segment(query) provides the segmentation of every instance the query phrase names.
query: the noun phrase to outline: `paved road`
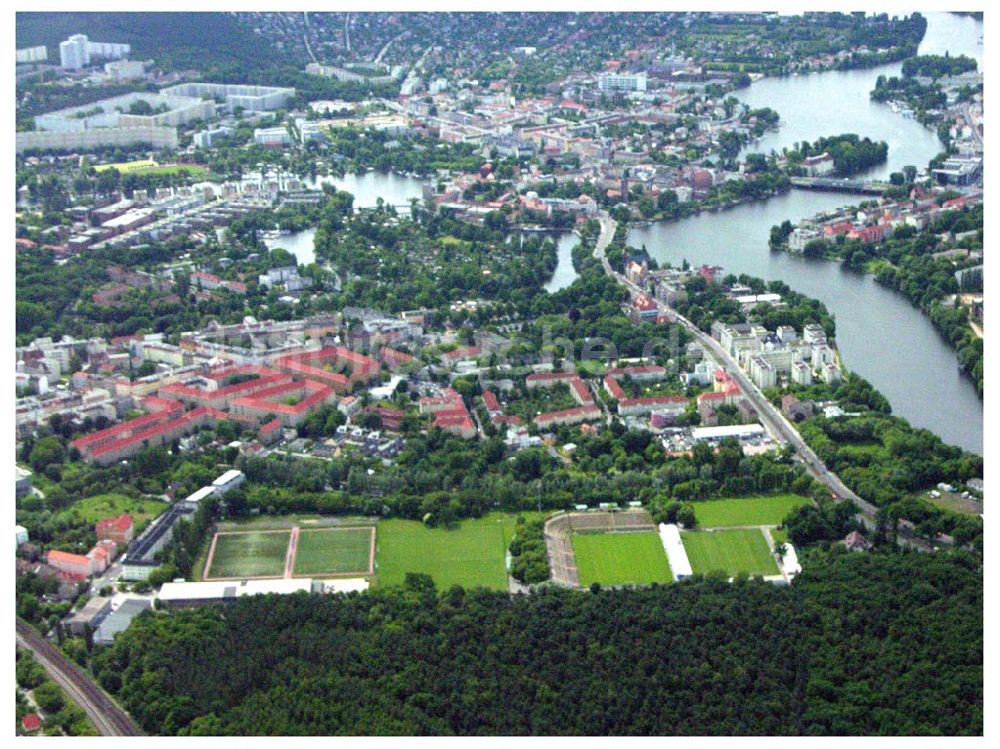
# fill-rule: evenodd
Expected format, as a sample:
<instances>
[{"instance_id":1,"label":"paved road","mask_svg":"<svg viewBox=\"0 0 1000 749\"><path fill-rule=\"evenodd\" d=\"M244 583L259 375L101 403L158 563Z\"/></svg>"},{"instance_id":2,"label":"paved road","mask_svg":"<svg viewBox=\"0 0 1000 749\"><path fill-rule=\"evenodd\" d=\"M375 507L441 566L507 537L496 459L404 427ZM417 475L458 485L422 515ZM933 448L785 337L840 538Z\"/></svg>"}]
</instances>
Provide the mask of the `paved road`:
<instances>
[{"instance_id":1,"label":"paved road","mask_svg":"<svg viewBox=\"0 0 1000 749\"><path fill-rule=\"evenodd\" d=\"M102 736L138 736L144 734L126 712L119 707L80 667L70 661L26 622L18 618L16 622L16 640L18 645L33 652L37 661L63 690L69 698L83 710Z\"/></svg>"},{"instance_id":2,"label":"paved road","mask_svg":"<svg viewBox=\"0 0 1000 749\"><path fill-rule=\"evenodd\" d=\"M869 531L875 530L878 508L860 497L846 486L836 474L827 468L787 419L763 394L760 390L743 372L727 351L714 339L666 304L654 299L660 311L681 324L736 380L745 396L756 409L762 424L773 438L792 445L798 458L813 477L828 488L835 501L852 500L860 511L859 519ZM606 271L634 294L645 294L644 290L611 270L604 254L606 243L599 250L595 249L595 257L601 257ZM900 529L899 540L901 544L922 550L930 550L932 545L914 537L904 529ZM612 220L602 212L602 240L605 235L605 220Z\"/></svg>"}]
</instances>

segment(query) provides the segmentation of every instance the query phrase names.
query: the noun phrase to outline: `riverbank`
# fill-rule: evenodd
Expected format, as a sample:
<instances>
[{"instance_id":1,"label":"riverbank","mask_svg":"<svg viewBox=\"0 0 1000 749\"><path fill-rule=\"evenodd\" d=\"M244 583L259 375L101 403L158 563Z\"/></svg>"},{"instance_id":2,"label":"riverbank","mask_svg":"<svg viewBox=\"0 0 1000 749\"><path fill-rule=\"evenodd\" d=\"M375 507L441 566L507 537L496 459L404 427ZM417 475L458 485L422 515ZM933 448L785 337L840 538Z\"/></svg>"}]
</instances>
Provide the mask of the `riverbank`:
<instances>
[{"instance_id":1,"label":"riverbank","mask_svg":"<svg viewBox=\"0 0 1000 749\"><path fill-rule=\"evenodd\" d=\"M951 301L960 291L981 293L983 208L980 196L971 193L954 199L954 192L921 188L915 198L902 200L878 200L805 219L793 227L791 223L771 228L770 249L801 254L815 260L836 261L848 272L870 275L879 284L901 295L928 318L946 343L957 354L959 367L975 385L979 397L983 395L982 352L968 312Z\"/></svg>"}]
</instances>

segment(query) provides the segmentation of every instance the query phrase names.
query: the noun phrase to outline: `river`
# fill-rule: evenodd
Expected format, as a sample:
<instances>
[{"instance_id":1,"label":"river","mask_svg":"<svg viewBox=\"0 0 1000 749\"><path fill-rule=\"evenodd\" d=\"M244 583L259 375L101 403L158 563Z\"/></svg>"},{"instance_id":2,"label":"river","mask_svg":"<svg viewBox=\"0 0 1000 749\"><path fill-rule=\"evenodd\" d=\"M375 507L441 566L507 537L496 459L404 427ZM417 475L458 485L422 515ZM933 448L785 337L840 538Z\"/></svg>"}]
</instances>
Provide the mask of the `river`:
<instances>
[{"instance_id":1,"label":"river","mask_svg":"<svg viewBox=\"0 0 1000 749\"><path fill-rule=\"evenodd\" d=\"M564 232L555 236L549 235L556 243L558 255L558 263L552 277L544 287L546 291L553 293L571 285L578 276L572 261L572 250L580 241L579 236L574 232Z\"/></svg>"},{"instance_id":2,"label":"river","mask_svg":"<svg viewBox=\"0 0 1000 749\"><path fill-rule=\"evenodd\" d=\"M661 222L629 231L629 245L646 247L652 257L661 262L722 265L726 271L786 282L793 289L823 301L837 320L837 341L847 368L865 377L889 399L894 413L939 435L946 442L983 454L983 406L970 380L959 372L955 351L940 337L928 318L901 295L878 285L872 277L844 270L839 264L769 251L769 228L787 219L795 223L822 210L860 202L863 197L794 190L786 195L720 212L708 212L675 222ZM900 63L863 71L831 72L762 80L740 95L751 106L770 106L778 111L785 126L763 138L754 148L766 151L827 135L851 132L889 142L889 163L870 172L880 178L910 163L922 169L941 148L934 134L917 123L867 99L878 75L898 75ZM919 52L967 54L982 61L982 22L942 13L928 13L928 30Z\"/></svg>"}]
</instances>

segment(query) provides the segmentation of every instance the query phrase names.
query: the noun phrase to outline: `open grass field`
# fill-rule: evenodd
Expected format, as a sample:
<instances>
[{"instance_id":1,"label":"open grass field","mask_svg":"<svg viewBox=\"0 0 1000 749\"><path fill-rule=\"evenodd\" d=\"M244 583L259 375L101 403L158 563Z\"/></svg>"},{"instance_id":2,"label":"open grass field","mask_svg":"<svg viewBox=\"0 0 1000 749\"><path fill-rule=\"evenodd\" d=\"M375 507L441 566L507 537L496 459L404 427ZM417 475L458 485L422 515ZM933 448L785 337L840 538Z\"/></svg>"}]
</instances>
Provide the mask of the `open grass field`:
<instances>
[{"instance_id":1,"label":"open grass field","mask_svg":"<svg viewBox=\"0 0 1000 749\"><path fill-rule=\"evenodd\" d=\"M707 528L758 525L779 525L794 508L810 503L810 499L797 495L784 494L778 495L701 501L692 503L699 528Z\"/></svg>"},{"instance_id":2,"label":"open grass field","mask_svg":"<svg viewBox=\"0 0 1000 749\"><path fill-rule=\"evenodd\" d=\"M505 559L507 549L515 528L515 516L493 513L482 518L462 521L454 528L429 528L417 521L394 519L379 522L377 529L376 571L379 585L402 585L408 572L429 574L440 591L457 584L467 588L479 586L497 590L506 590L508 586Z\"/></svg>"},{"instance_id":3,"label":"open grass field","mask_svg":"<svg viewBox=\"0 0 1000 749\"><path fill-rule=\"evenodd\" d=\"M164 501L147 497L134 498L114 493L93 496L78 501L59 513L59 519L80 520L93 524L102 519L118 516L126 512L132 516L137 533L148 525L151 520L170 506Z\"/></svg>"},{"instance_id":4,"label":"open grass field","mask_svg":"<svg viewBox=\"0 0 1000 749\"><path fill-rule=\"evenodd\" d=\"M581 585L588 586L595 582L605 586L612 586L628 584L648 584L654 582L671 582L673 578L661 540L657 532L639 532L635 533L615 533L575 534L571 537Z\"/></svg>"},{"instance_id":5,"label":"open grass field","mask_svg":"<svg viewBox=\"0 0 1000 749\"><path fill-rule=\"evenodd\" d=\"M701 574L717 571L721 571L731 576L743 573L751 575L778 575L779 571L763 533L757 529L730 529L732 530L682 532L683 543L694 573Z\"/></svg>"},{"instance_id":6,"label":"open grass field","mask_svg":"<svg viewBox=\"0 0 1000 749\"><path fill-rule=\"evenodd\" d=\"M267 532L221 533L216 536L214 552L205 575L205 579L222 578L245 578L263 576L274 576L278 577L283 576L291 531L270 531Z\"/></svg>"},{"instance_id":7,"label":"open grass field","mask_svg":"<svg viewBox=\"0 0 1000 749\"><path fill-rule=\"evenodd\" d=\"M327 574L350 574L365 575L369 574L373 538L373 528L364 528L320 529L305 529L300 531L296 552L293 572L294 576L315 576Z\"/></svg>"}]
</instances>

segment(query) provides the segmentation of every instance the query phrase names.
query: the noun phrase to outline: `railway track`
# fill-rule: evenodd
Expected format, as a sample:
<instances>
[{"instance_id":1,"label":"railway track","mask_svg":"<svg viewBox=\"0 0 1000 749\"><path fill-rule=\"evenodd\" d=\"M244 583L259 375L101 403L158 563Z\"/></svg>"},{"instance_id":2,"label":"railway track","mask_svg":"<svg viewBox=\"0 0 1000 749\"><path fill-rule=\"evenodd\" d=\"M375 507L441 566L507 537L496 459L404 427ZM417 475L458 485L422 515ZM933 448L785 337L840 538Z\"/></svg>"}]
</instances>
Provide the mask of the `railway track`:
<instances>
[{"instance_id":1,"label":"railway track","mask_svg":"<svg viewBox=\"0 0 1000 749\"><path fill-rule=\"evenodd\" d=\"M19 646L31 651L52 679L63 689L67 696L83 710L102 736L136 736L143 735L142 731L127 713L121 708L78 666L70 661L32 627L19 618L16 622L16 641Z\"/></svg>"}]
</instances>

